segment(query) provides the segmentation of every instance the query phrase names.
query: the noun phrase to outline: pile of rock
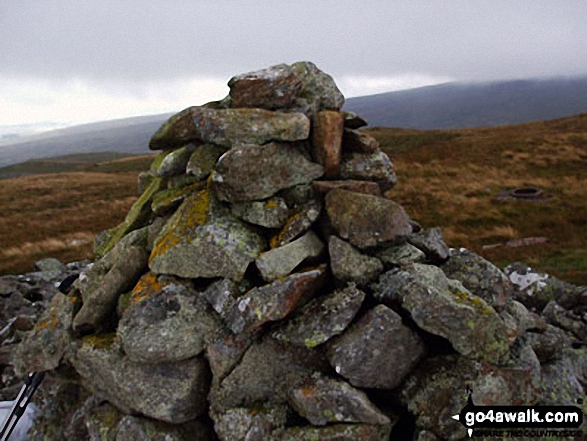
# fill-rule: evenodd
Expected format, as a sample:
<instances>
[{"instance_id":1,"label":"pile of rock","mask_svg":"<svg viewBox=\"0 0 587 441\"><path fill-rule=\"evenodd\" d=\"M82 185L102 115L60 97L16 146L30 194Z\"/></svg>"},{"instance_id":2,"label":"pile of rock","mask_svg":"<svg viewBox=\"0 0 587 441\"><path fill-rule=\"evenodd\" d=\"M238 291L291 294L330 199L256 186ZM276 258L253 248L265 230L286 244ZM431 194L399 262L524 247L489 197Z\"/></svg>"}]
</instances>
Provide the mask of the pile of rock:
<instances>
[{"instance_id":1,"label":"pile of rock","mask_svg":"<svg viewBox=\"0 0 587 441\"><path fill-rule=\"evenodd\" d=\"M79 278L69 295L58 294L13 358L19 372L48 371L84 386L59 425L66 439L99 439L353 440L412 439L458 439L467 435L464 427L451 418L466 404L466 387L472 387L475 404L575 403L584 393L587 358L578 345L584 337L584 291L552 292L544 304L532 305L503 272L472 252L448 250L439 229L421 229L392 198L396 179L392 164L375 139L359 129L366 124L359 116L340 110L345 100L331 78L306 61L236 76L229 81L230 95L222 101L187 109L169 119L151 139L150 148L162 151L139 183L142 193L123 223L96 239L96 260ZM574 315L565 323L559 318L572 311Z\"/></svg>"}]
</instances>

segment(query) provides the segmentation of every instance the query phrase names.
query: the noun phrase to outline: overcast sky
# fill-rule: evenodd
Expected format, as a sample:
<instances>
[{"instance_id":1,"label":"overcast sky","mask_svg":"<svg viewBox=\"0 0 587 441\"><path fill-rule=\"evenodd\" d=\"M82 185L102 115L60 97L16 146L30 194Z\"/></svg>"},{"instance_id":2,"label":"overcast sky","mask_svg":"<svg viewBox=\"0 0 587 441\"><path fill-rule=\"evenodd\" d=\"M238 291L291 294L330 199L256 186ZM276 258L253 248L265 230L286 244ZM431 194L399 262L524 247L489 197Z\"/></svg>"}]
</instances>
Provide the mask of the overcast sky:
<instances>
[{"instance_id":1,"label":"overcast sky","mask_svg":"<svg viewBox=\"0 0 587 441\"><path fill-rule=\"evenodd\" d=\"M334 77L346 97L357 96L451 81L480 81L526 78L587 75L587 1L583 0L362 0L295 0L0 0L0 126L48 121L67 124L175 111L225 96L228 91L226 83L232 75L281 63L309 60Z\"/></svg>"}]
</instances>

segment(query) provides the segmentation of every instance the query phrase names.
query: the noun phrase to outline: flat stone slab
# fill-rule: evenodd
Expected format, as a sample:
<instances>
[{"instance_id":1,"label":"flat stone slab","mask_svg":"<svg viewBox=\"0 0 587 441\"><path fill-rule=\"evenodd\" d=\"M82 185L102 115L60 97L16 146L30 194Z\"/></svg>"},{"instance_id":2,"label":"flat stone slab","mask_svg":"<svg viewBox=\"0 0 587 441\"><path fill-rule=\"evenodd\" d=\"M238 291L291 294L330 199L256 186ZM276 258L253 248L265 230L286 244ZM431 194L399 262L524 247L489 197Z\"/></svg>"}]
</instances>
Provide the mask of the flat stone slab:
<instances>
[{"instance_id":1,"label":"flat stone slab","mask_svg":"<svg viewBox=\"0 0 587 441\"><path fill-rule=\"evenodd\" d=\"M377 182L383 191L391 189L396 184L396 175L389 157L383 151L376 151L372 153L351 153L343 156L340 167L340 175L341 179L367 180Z\"/></svg>"},{"instance_id":2,"label":"flat stone slab","mask_svg":"<svg viewBox=\"0 0 587 441\"><path fill-rule=\"evenodd\" d=\"M255 330L266 323L281 320L293 311L299 303L304 303L313 297L324 281L326 273L326 266L322 265L316 269L312 269L307 271L293 274L275 281L267 285L252 289L237 301L227 319L228 324L233 333L247 332Z\"/></svg>"},{"instance_id":3,"label":"flat stone slab","mask_svg":"<svg viewBox=\"0 0 587 441\"><path fill-rule=\"evenodd\" d=\"M333 226L341 238L360 248L370 247L395 241L401 237L409 235L412 229L408 215L400 205L390 200L376 196L357 193L341 189L334 189L328 193L325 199L328 216Z\"/></svg>"},{"instance_id":4,"label":"flat stone slab","mask_svg":"<svg viewBox=\"0 0 587 441\"><path fill-rule=\"evenodd\" d=\"M155 287L156 292L150 294L151 287L135 289L131 295L130 304L119 321L117 332L122 348L131 361L138 362L153 363L179 361L194 357L202 352L210 342L217 340L223 333L223 326L220 319L212 310L202 293L196 292L190 284L165 276L160 276L158 280L151 275L152 283L162 288Z\"/></svg>"},{"instance_id":5,"label":"flat stone slab","mask_svg":"<svg viewBox=\"0 0 587 441\"><path fill-rule=\"evenodd\" d=\"M286 108L294 105L297 98L301 91L302 83L291 68L291 67L285 64L279 64L268 68L252 72L241 74L231 78L228 83L230 89L231 105L235 108L246 107L270 109Z\"/></svg>"},{"instance_id":6,"label":"flat stone slab","mask_svg":"<svg viewBox=\"0 0 587 441\"><path fill-rule=\"evenodd\" d=\"M450 341L454 349L463 355L497 364L506 362L509 356L509 344L506 325L493 308L482 299L470 293L460 282L447 278L437 266L417 264L388 271L381 276L379 282L372 285L374 296L377 300L389 305L399 304L410 313L412 318L419 327L433 334L441 336Z\"/></svg>"},{"instance_id":7,"label":"flat stone slab","mask_svg":"<svg viewBox=\"0 0 587 441\"><path fill-rule=\"evenodd\" d=\"M364 293L352 285L342 289L313 299L277 327L271 334L273 338L290 343L297 346L304 346L311 348L324 343L345 330L358 312L365 297Z\"/></svg>"},{"instance_id":8,"label":"flat stone slab","mask_svg":"<svg viewBox=\"0 0 587 441\"><path fill-rule=\"evenodd\" d=\"M149 266L152 271L159 274L170 274L187 278L205 277L207 278L220 277L241 281L248 266L266 246L263 237L243 222L232 215L229 210L221 206L212 196L208 190L203 190L188 197L170 219L159 236L149 259Z\"/></svg>"},{"instance_id":9,"label":"flat stone slab","mask_svg":"<svg viewBox=\"0 0 587 441\"><path fill-rule=\"evenodd\" d=\"M379 305L370 310L340 336L328 343L328 360L338 374L349 380L355 386L360 387L386 389L391 390L398 386L424 356L426 352L425 344L415 332L403 324L400 316L392 310L383 305Z\"/></svg>"},{"instance_id":10,"label":"flat stone slab","mask_svg":"<svg viewBox=\"0 0 587 441\"><path fill-rule=\"evenodd\" d=\"M280 277L288 276L295 268L307 259L316 258L320 256L326 248L321 240L311 230L303 236L283 246L261 253L256 260L256 265L265 281L272 281Z\"/></svg>"},{"instance_id":11,"label":"flat stone slab","mask_svg":"<svg viewBox=\"0 0 587 441\"><path fill-rule=\"evenodd\" d=\"M268 228L281 228L285 223L289 215L289 210L283 198L279 197L273 197L263 201L254 201L234 203L231 207L232 212L236 217L253 224Z\"/></svg>"},{"instance_id":12,"label":"flat stone slab","mask_svg":"<svg viewBox=\"0 0 587 441\"><path fill-rule=\"evenodd\" d=\"M280 190L300 184L308 183L324 174L323 167L308 160L296 144L270 143L261 146L251 145L243 145L235 147L230 150L221 157L212 176L213 189L220 200L231 202L239 202L265 199L272 196Z\"/></svg>"},{"instance_id":13,"label":"flat stone slab","mask_svg":"<svg viewBox=\"0 0 587 441\"><path fill-rule=\"evenodd\" d=\"M354 388L344 381L327 377L319 373L315 373L296 388L292 389L289 395L289 402L296 411L314 425L322 426L331 423L363 423L379 425L389 424L390 420L372 403L364 392Z\"/></svg>"},{"instance_id":14,"label":"flat stone slab","mask_svg":"<svg viewBox=\"0 0 587 441\"><path fill-rule=\"evenodd\" d=\"M68 355L68 360L81 377L84 387L93 393L103 397L127 414L138 412L149 417L174 424L186 422L196 418L207 411L207 395L210 382L210 373L206 361L201 357L168 363L148 364L132 362L111 346L111 341L106 337L86 338L83 344L78 344Z\"/></svg>"},{"instance_id":15,"label":"flat stone slab","mask_svg":"<svg viewBox=\"0 0 587 441\"><path fill-rule=\"evenodd\" d=\"M416 247L425 253L426 257L432 262L437 263L444 262L449 256L449 248L443 238L442 230L437 227L428 229L424 229L411 235L408 239L409 243Z\"/></svg>"},{"instance_id":16,"label":"flat stone slab","mask_svg":"<svg viewBox=\"0 0 587 441\"><path fill-rule=\"evenodd\" d=\"M256 144L261 145L271 141L298 141L308 139L310 131L310 121L304 114L275 112L267 110L246 108L236 109L216 109L194 106L186 109L173 116L163 124L161 128L151 138L149 146L150 150L166 150L176 148L191 142L210 143L227 147L231 147L237 144Z\"/></svg>"},{"instance_id":17,"label":"flat stone slab","mask_svg":"<svg viewBox=\"0 0 587 441\"><path fill-rule=\"evenodd\" d=\"M383 263L377 258L363 254L350 244L337 237L332 235L329 240L328 246L330 257L331 270L336 278L342 281L350 282L354 282L360 285L365 285L377 278L383 270Z\"/></svg>"}]
</instances>

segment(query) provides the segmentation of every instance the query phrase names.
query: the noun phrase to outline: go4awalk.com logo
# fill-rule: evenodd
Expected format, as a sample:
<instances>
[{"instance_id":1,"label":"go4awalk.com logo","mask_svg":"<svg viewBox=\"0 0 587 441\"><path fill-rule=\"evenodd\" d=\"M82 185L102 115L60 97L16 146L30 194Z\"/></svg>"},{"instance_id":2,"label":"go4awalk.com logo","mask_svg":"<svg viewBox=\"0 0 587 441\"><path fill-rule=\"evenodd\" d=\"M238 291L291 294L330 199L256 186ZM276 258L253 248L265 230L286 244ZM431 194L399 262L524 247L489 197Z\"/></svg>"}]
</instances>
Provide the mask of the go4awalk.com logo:
<instances>
[{"instance_id":1,"label":"go4awalk.com logo","mask_svg":"<svg viewBox=\"0 0 587 441\"><path fill-rule=\"evenodd\" d=\"M550 437L555 436L566 437L581 436L583 432L579 428L583 421L583 413L581 409L575 406L476 406L472 399L472 390L468 389L468 398L466 406L457 414L451 417L465 426L470 437L493 437L497 436L508 437Z\"/></svg>"}]
</instances>

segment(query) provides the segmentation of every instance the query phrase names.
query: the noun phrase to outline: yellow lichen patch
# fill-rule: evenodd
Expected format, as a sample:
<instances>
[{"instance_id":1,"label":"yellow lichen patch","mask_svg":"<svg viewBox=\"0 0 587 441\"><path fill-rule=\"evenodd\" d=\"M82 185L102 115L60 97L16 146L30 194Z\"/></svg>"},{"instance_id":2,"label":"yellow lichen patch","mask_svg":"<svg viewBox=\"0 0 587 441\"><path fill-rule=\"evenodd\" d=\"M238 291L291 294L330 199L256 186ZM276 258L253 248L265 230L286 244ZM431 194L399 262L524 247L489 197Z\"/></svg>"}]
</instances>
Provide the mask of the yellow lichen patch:
<instances>
[{"instance_id":1,"label":"yellow lichen patch","mask_svg":"<svg viewBox=\"0 0 587 441\"><path fill-rule=\"evenodd\" d=\"M151 296L162 289L163 285L158 282L157 275L151 272L144 274L133 289L131 293L131 300L133 303L137 303Z\"/></svg>"},{"instance_id":2,"label":"yellow lichen patch","mask_svg":"<svg viewBox=\"0 0 587 441\"><path fill-rule=\"evenodd\" d=\"M87 343L91 345L96 349L107 349L111 347L114 342L117 333L108 333L106 334L94 334L88 335L83 338L84 343Z\"/></svg>"},{"instance_id":3,"label":"yellow lichen patch","mask_svg":"<svg viewBox=\"0 0 587 441\"><path fill-rule=\"evenodd\" d=\"M451 293L455 298L456 302L460 304L466 304L472 307L483 314L491 314L494 310L484 302L481 298L461 291Z\"/></svg>"},{"instance_id":4,"label":"yellow lichen patch","mask_svg":"<svg viewBox=\"0 0 587 441\"><path fill-rule=\"evenodd\" d=\"M185 239L188 243L196 228L206 223L209 215L211 198L209 189L205 189L192 195L185 200L168 222L153 250L150 257L150 261L164 254Z\"/></svg>"},{"instance_id":5,"label":"yellow lichen patch","mask_svg":"<svg viewBox=\"0 0 587 441\"><path fill-rule=\"evenodd\" d=\"M272 199L265 203L265 209L269 210L271 209L278 208L279 206L278 200Z\"/></svg>"}]
</instances>

